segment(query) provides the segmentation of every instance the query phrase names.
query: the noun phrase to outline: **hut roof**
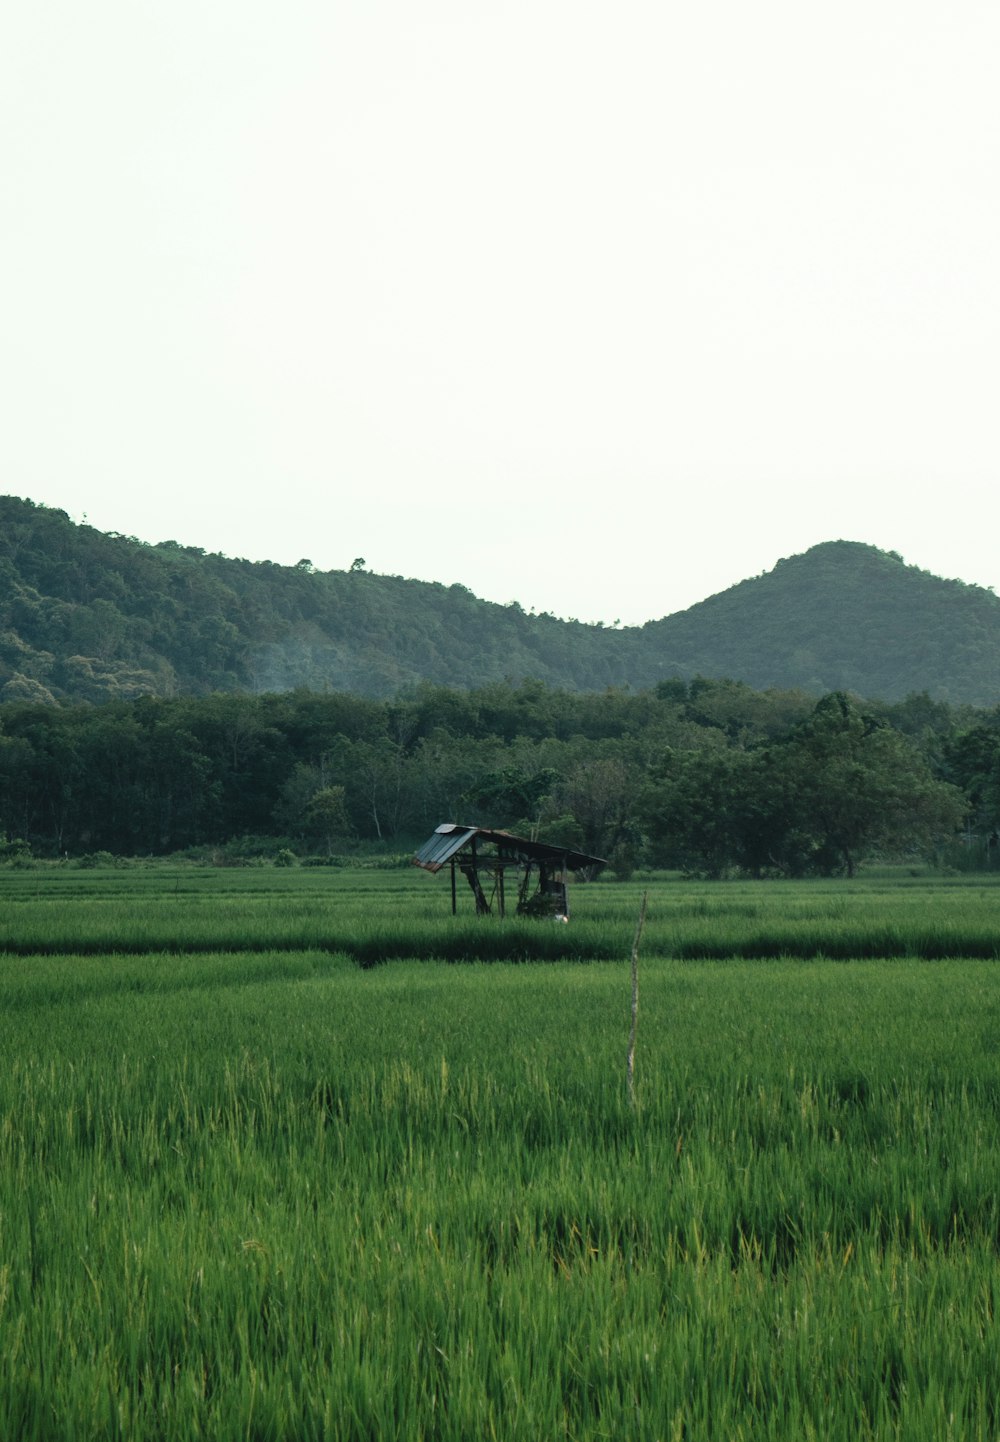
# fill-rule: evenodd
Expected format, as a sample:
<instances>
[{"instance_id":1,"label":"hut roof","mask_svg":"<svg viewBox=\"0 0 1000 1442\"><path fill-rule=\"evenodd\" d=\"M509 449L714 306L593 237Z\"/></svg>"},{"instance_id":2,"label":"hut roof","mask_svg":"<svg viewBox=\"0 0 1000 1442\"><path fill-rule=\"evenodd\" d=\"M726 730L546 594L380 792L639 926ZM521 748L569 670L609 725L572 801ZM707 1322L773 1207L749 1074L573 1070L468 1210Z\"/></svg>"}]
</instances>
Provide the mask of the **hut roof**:
<instances>
[{"instance_id":1,"label":"hut roof","mask_svg":"<svg viewBox=\"0 0 1000 1442\"><path fill-rule=\"evenodd\" d=\"M453 823L443 823L413 857L413 863L431 872L436 872L461 850L479 840L495 845L499 852L519 860L545 862L575 871L607 865L607 860L569 848L519 837L505 830L465 826Z\"/></svg>"}]
</instances>

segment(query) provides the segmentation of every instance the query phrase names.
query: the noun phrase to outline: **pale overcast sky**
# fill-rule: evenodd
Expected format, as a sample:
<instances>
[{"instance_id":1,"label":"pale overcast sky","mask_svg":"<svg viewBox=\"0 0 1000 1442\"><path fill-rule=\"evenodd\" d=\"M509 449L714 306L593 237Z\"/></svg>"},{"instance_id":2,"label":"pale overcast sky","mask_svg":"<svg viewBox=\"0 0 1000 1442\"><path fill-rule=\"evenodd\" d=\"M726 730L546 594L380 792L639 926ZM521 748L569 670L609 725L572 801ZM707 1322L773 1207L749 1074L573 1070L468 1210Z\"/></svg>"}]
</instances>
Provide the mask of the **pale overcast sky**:
<instances>
[{"instance_id":1,"label":"pale overcast sky","mask_svg":"<svg viewBox=\"0 0 1000 1442\"><path fill-rule=\"evenodd\" d=\"M1000 359L1000 9L995 0L685 0L494 0L39 0L10 6L0 26L0 244L2 251L0 490L59 507L99 528L256 558L342 569L362 555L371 570L466 584L482 596L590 620L638 622L680 609L823 539L867 540L937 573L1000 587Z\"/></svg>"}]
</instances>

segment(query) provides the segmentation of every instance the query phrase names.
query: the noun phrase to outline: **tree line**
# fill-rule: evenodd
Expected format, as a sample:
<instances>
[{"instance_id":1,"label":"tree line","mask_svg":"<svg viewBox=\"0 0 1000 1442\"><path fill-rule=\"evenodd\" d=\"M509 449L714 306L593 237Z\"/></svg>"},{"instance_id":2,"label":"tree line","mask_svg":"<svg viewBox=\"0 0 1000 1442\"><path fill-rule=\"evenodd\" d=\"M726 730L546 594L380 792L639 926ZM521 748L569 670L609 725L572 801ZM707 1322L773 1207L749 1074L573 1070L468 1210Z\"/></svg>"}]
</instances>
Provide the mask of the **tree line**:
<instances>
[{"instance_id":1,"label":"tree line","mask_svg":"<svg viewBox=\"0 0 1000 1442\"><path fill-rule=\"evenodd\" d=\"M922 695L875 709L839 692L818 700L797 691L756 691L737 682L668 680L649 691L568 692L536 682L497 683L466 691L425 684L392 700L300 690L278 694L164 698L147 696L97 706L12 703L0 706L0 834L39 855L165 855L202 847L273 851L278 845L317 859L364 849L409 850L445 819L504 827L606 857L623 873L638 864L673 867L704 876L850 874L869 856L923 855L962 836L964 845L987 852L1000 820L1000 711L953 708Z\"/></svg>"}]
</instances>

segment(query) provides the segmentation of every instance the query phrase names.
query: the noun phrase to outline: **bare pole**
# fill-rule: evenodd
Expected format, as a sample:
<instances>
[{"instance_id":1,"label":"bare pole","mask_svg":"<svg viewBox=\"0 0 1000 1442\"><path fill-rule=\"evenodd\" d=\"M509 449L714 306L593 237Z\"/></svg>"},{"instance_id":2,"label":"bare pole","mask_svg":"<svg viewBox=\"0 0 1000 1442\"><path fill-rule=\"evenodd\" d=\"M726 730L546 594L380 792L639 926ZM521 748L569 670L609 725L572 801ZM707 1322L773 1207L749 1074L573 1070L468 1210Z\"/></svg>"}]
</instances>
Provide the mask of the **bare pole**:
<instances>
[{"instance_id":1,"label":"bare pole","mask_svg":"<svg viewBox=\"0 0 1000 1442\"><path fill-rule=\"evenodd\" d=\"M648 891L644 891L642 895L637 925L631 953L631 1021L626 1068L627 1093L630 1106L634 1110L636 1105L634 1083L634 1063L637 1029L639 986L638 988L638 971L639 949L646 916Z\"/></svg>"}]
</instances>

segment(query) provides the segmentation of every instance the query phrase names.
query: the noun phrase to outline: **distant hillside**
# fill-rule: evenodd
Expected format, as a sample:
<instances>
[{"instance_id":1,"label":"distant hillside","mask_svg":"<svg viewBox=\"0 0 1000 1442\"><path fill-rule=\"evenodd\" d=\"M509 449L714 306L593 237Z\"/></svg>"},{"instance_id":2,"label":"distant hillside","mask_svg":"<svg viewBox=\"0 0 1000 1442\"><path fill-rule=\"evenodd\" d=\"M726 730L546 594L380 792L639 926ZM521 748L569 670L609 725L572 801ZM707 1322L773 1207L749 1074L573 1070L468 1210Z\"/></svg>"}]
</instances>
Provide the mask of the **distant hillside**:
<instances>
[{"instance_id":1,"label":"distant hillside","mask_svg":"<svg viewBox=\"0 0 1000 1442\"><path fill-rule=\"evenodd\" d=\"M804 553L780 561L770 573L743 582L680 613L646 625L641 632L645 642L681 675L728 676L757 688L798 687L818 694L841 689L890 701L924 689L937 699L981 705L1000 703L1000 599L990 591L955 580L944 580L903 562L899 555L856 542L838 541L817 545Z\"/></svg>"},{"instance_id":2,"label":"distant hillside","mask_svg":"<svg viewBox=\"0 0 1000 1442\"><path fill-rule=\"evenodd\" d=\"M232 559L168 541L155 545L73 523L65 512L13 497L0 497L0 699L105 699L138 695L250 690L333 689L382 698L423 679L464 688L527 675L567 689L596 690L633 681L640 675L638 631L623 633L480 601L466 588L353 571L315 572L307 562L294 567Z\"/></svg>"},{"instance_id":3,"label":"distant hillside","mask_svg":"<svg viewBox=\"0 0 1000 1442\"><path fill-rule=\"evenodd\" d=\"M13 497L0 497L0 700L102 700L148 694L329 689L383 698L422 680L464 688L529 676L572 691L651 686L669 677L731 677L757 688L843 689L890 701L924 689L936 698L984 705L1000 703L1000 600L981 588L940 580L870 546L840 541L818 546L687 610L639 628L608 629L484 602L464 588L357 571L316 573L305 561L295 568L235 559L166 541L156 545L74 524L64 512Z\"/></svg>"}]
</instances>

